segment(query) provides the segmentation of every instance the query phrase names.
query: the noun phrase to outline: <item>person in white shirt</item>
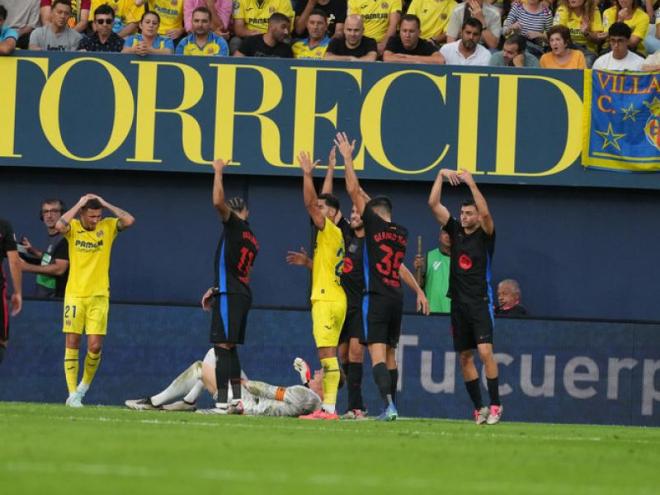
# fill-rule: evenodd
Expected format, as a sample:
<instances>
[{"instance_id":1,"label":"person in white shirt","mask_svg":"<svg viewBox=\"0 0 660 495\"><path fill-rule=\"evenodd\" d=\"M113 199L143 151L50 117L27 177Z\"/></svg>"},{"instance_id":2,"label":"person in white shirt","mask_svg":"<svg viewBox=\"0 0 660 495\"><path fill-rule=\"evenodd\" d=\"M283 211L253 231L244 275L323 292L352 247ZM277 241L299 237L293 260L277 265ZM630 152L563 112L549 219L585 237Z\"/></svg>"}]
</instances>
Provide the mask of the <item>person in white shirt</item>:
<instances>
[{"instance_id":1,"label":"person in white shirt","mask_svg":"<svg viewBox=\"0 0 660 495\"><path fill-rule=\"evenodd\" d=\"M447 65L460 65L483 66L488 66L490 61L491 55L490 51L484 47L479 43L483 28L482 22L475 18L468 18L462 25L460 36L460 40L446 44L440 49L440 53Z\"/></svg>"},{"instance_id":2,"label":"person in white shirt","mask_svg":"<svg viewBox=\"0 0 660 495\"><path fill-rule=\"evenodd\" d=\"M302 358L296 358L293 364L294 368L300 375L302 385L282 387L248 379L242 373L242 399L238 406L227 410L226 414L238 414L268 416L282 416L295 417L307 414L321 408L323 394L322 389L323 370L316 370L313 375L307 363ZM162 391L152 396L140 399L124 401L127 408L136 410L195 411L197 399L205 388L214 398L217 391L215 372L216 356L213 347L207 353L203 361L196 361L178 376ZM197 412L205 413L212 410L201 410Z\"/></svg>"},{"instance_id":3,"label":"person in white shirt","mask_svg":"<svg viewBox=\"0 0 660 495\"><path fill-rule=\"evenodd\" d=\"M594 63L592 68L597 70L628 71L640 71L644 62L643 58L628 49L628 42L632 33L631 28L626 24L622 22L615 22L609 27L608 34L608 38L611 51L599 57Z\"/></svg>"}]
</instances>

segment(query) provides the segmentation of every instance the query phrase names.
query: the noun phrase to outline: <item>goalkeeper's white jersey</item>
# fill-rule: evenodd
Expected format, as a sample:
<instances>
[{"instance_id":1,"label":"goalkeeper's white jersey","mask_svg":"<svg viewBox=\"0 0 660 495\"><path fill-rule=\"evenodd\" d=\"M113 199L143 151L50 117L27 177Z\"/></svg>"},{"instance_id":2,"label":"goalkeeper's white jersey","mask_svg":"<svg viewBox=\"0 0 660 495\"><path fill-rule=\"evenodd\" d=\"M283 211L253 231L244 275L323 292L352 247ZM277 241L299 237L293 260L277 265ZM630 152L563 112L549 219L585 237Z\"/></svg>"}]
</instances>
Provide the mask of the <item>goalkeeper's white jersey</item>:
<instances>
[{"instance_id":1,"label":"goalkeeper's white jersey","mask_svg":"<svg viewBox=\"0 0 660 495\"><path fill-rule=\"evenodd\" d=\"M283 400L279 400L275 399L277 387L261 382L257 382L249 381L242 389L244 410L244 414L250 415L273 416L285 416L296 417L302 415L308 414L320 408L322 403L320 397L314 392L308 388L302 385L291 386L286 388L284 393Z\"/></svg>"}]
</instances>

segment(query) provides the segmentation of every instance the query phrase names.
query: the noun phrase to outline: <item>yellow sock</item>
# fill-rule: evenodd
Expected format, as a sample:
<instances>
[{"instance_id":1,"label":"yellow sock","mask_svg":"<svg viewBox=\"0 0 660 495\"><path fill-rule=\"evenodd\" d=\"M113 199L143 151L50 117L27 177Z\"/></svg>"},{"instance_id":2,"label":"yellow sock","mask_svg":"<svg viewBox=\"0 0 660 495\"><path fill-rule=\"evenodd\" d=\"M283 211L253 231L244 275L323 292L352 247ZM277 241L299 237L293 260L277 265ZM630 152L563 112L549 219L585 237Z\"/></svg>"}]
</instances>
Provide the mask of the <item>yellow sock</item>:
<instances>
[{"instance_id":1,"label":"yellow sock","mask_svg":"<svg viewBox=\"0 0 660 495\"><path fill-rule=\"evenodd\" d=\"M323 409L329 412L335 412L335 407L337 396L338 387L340 379L339 366L338 359L335 357L321 359L321 363L324 372L323 381Z\"/></svg>"},{"instance_id":2,"label":"yellow sock","mask_svg":"<svg viewBox=\"0 0 660 495\"><path fill-rule=\"evenodd\" d=\"M65 348L64 363L65 376L69 394L75 392L78 381L79 359L79 349Z\"/></svg>"},{"instance_id":3,"label":"yellow sock","mask_svg":"<svg viewBox=\"0 0 660 495\"><path fill-rule=\"evenodd\" d=\"M101 353L95 354L88 350L85 360L84 371L82 380L82 384L88 386L90 385L96 373L100 363L101 357Z\"/></svg>"}]
</instances>

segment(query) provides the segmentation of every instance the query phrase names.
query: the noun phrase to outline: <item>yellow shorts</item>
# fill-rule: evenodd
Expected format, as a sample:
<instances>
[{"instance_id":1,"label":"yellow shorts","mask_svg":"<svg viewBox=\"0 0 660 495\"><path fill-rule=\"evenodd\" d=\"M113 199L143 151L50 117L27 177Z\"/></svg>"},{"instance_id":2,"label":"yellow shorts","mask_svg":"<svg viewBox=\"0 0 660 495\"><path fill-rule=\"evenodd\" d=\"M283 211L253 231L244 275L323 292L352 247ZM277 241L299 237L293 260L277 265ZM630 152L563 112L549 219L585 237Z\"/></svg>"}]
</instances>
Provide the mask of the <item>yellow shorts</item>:
<instances>
[{"instance_id":1,"label":"yellow shorts","mask_svg":"<svg viewBox=\"0 0 660 495\"><path fill-rule=\"evenodd\" d=\"M109 298L105 296L75 297L71 296L66 296L64 300L63 323L63 333L69 333L95 335L106 335L109 306Z\"/></svg>"},{"instance_id":2,"label":"yellow shorts","mask_svg":"<svg viewBox=\"0 0 660 495\"><path fill-rule=\"evenodd\" d=\"M346 299L338 301L312 301L312 308L313 334L317 348L326 347L337 347L346 314Z\"/></svg>"}]
</instances>

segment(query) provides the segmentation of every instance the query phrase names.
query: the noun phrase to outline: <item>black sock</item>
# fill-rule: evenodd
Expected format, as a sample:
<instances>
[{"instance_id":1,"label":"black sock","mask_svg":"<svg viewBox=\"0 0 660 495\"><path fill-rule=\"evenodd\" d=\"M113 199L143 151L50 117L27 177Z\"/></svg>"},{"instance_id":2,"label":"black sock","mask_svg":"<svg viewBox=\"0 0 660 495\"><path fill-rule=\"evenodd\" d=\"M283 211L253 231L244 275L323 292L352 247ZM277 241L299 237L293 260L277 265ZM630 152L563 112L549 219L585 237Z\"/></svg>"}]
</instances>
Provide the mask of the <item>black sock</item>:
<instances>
[{"instance_id":1,"label":"black sock","mask_svg":"<svg viewBox=\"0 0 660 495\"><path fill-rule=\"evenodd\" d=\"M479 380L478 378L471 381L466 381L465 385L469 395L474 405L475 409L480 410L483 406L480 388Z\"/></svg>"},{"instance_id":2,"label":"black sock","mask_svg":"<svg viewBox=\"0 0 660 495\"><path fill-rule=\"evenodd\" d=\"M363 371L363 363L347 363L347 375L348 397L348 409L351 410L357 409L364 410L364 407L361 390L361 386Z\"/></svg>"},{"instance_id":3,"label":"black sock","mask_svg":"<svg viewBox=\"0 0 660 495\"><path fill-rule=\"evenodd\" d=\"M395 405L396 403L396 396L398 381L398 369L396 368L394 369L390 369L389 371L391 386L391 391L392 401Z\"/></svg>"},{"instance_id":4,"label":"black sock","mask_svg":"<svg viewBox=\"0 0 660 495\"><path fill-rule=\"evenodd\" d=\"M226 404L228 400L228 384L231 372L231 351L227 349L219 347L215 347L215 353L217 358L215 371L217 388L217 402L220 403Z\"/></svg>"},{"instance_id":5,"label":"black sock","mask_svg":"<svg viewBox=\"0 0 660 495\"><path fill-rule=\"evenodd\" d=\"M374 380L379 390L381 397L384 402L386 407L392 402L391 391L390 375L385 363L377 363L373 368L373 372Z\"/></svg>"},{"instance_id":6,"label":"black sock","mask_svg":"<svg viewBox=\"0 0 660 495\"><path fill-rule=\"evenodd\" d=\"M494 379L487 378L487 386L490 398L490 404L500 406L499 394L499 390L498 377L492 378Z\"/></svg>"},{"instance_id":7,"label":"black sock","mask_svg":"<svg viewBox=\"0 0 660 495\"><path fill-rule=\"evenodd\" d=\"M0 364L3 361L6 348L4 345L0 344Z\"/></svg>"},{"instance_id":8,"label":"black sock","mask_svg":"<svg viewBox=\"0 0 660 495\"><path fill-rule=\"evenodd\" d=\"M230 381L232 389L233 399L237 400L241 398L241 368L240 361L237 348L233 347L231 350L231 358Z\"/></svg>"}]
</instances>

